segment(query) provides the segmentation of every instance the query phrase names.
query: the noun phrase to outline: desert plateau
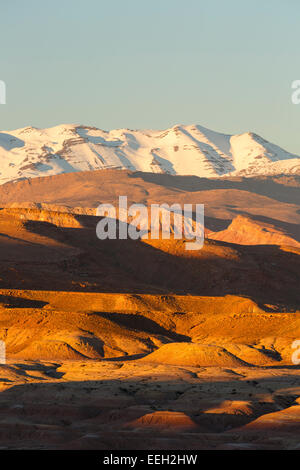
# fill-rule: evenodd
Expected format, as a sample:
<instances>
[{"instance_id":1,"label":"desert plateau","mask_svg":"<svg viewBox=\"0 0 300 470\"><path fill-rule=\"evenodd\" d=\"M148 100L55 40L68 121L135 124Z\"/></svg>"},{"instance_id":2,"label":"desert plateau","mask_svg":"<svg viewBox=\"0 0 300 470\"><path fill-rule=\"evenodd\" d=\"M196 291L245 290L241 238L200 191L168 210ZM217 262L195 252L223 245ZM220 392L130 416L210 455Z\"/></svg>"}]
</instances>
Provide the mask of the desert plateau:
<instances>
[{"instance_id":1,"label":"desert plateau","mask_svg":"<svg viewBox=\"0 0 300 470\"><path fill-rule=\"evenodd\" d=\"M300 367L293 359L297 353L292 344L300 338L300 295L299 282L300 254L300 180L298 175L210 178L109 169L56 175L10 182L0 186L0 338L6 345L6 363L0 366L0 432L2 449L93 449L104 450L157 449L216 450L299 449L300 415ZM194 252L184 250L185 240L99 240L96 236L96 207L102 202L116 204L119 194L126 194L130 203L203 203L205 207L205 240L203 249Z\"/></svg>"}]
</instances>

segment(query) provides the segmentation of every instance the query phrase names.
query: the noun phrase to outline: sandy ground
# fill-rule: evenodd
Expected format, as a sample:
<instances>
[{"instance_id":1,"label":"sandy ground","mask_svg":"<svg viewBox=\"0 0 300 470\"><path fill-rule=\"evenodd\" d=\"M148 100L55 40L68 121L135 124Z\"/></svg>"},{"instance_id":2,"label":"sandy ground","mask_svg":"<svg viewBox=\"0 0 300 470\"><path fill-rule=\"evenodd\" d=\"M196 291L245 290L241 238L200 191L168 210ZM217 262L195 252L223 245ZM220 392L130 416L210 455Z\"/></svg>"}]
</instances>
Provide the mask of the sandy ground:
<instances>
[{"instance_id":1,"label":"sandy ground","mask_svg":"<svg viewBox=\"0 0 300 470\"><path fill-rule=\"evenodd\" d=\"M94 361L37 362L27 361L13 362L0 366L0 432L2 449L122 449L299 449L300 413L300 380L298 367L240 367L236 368L167 366L129 358L125 361L117 359Z\"/></svg>"},{"instance_id":2,"label":"sandy ground","mask_svg":"<svg viewBox=\"0 0 300 470\"><path fill-rule=\"evenodd\" d=\"M299 312L283 312L265 311L249 299L235 296L217 297L137 295L127 294L7 290L1 289L0 294L0 334L7 347L7 365L0 365L0 441L2 449L113 449L124 450L149 449L297 449L299 445L300 415L300 367L292 363L292 342L300 336Z\"/></svg>"}]
</instances>

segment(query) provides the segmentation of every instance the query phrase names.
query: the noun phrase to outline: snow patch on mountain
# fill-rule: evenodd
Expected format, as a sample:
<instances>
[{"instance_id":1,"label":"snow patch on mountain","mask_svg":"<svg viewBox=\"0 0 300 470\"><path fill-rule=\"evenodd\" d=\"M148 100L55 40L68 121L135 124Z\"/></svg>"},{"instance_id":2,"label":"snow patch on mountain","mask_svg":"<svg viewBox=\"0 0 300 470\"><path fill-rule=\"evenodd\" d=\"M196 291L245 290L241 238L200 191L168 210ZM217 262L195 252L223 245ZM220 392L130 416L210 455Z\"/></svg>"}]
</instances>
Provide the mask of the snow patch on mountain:
<instances>
[{"instance_id":1,"label":"snow patch on mountain","mask_svg":"<svg viewBox=\"0 0 300 470\"><path fill-rule=\"evenodd\" d=\"M117 129L109 132L92 127L68 124L56 126L48 129L40 129L29 127L7 132L0 132L0 184L10 181L65 173L113 168L137 171L206 177L245 176L287 174L300 174L300 158L265 140L256 134L248 133L233 136L216 132L197 125L178 125L164 131Z\"/></svg>"}]
</instances>

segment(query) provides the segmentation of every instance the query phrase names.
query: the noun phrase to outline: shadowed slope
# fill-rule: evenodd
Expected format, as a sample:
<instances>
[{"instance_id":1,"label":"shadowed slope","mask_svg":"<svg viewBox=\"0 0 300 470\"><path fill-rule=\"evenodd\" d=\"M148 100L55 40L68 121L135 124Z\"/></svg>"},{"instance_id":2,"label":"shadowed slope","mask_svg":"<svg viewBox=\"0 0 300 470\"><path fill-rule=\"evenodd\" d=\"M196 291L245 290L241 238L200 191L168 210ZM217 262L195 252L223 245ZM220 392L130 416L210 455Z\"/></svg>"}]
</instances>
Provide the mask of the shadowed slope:
<instances>
[{"instance_id":1,"label":"shadowed slope","mask_svg":"<svg viewBox=\"0 0 300 470\"><path fill-rule=\"evenodd\" d=\"M202 250L195 252L185 251L185 240L156 240L152 241L114 240L99 241L95 232L96 217L78 216L74 219L66 215L65 228L63 215L59 216L59 225L47 222L47 213L43 212L43 220L24 220L22 210L20 216L14 211L4 211L0 219L0 251L2 250L0 287L9 288L56 290L78 290L99 292L172 293L222 296L228 294L242 295L252 298L257 304L271 304L280 309L295 309L299 305L300 297L297 278L299 270L299 255L284 248L263 245L253 246L232 245L212 240L206 242ZM49 212L49 220L54 221L54 215ZM73 221L80 225L72 228ZM280 285L277 277L280 271Z\"/></svg>"},{"instance_id":2,"label":"shadowed slope","mask_svg":"<svg viewBox=\"0 0 300 470\"><path fill-rule=\"evenodd\" d=\"M299 402L298 370L239 367L222 369L218 367L204 368L146 364L140 361L110 362L106 361L46 362L28 362L20 361L16 364L10 364L0 369L0 435L2 448L43 449L99 449L121 450L144 449L220 449L296 449L299 445Z\"/></svg>"},{"instance_id":3,"label":"shadowed slope","mask_svg":"<svg viewBox=\"0 0 300 470\"><path fill-rule=\"evenodd\" d=\"M127 195L129 204L134 202L139 203L202 203L206 206L205 210L207 216L225 220L232 219L237 211L245 211L255 215L261 215L287 222L300 223L300 215L296 213L300 208L300 180L298 176L282 177L238 178L214 179L200 178L192 176L177 176L114 170L103 170L99 171L74 173L25 180L0 186L0 204L4 205L9 204L31 203L48 204L77 208L96 208L101 202L117 204L119 195Z\"/></svg>"}]
</instances>

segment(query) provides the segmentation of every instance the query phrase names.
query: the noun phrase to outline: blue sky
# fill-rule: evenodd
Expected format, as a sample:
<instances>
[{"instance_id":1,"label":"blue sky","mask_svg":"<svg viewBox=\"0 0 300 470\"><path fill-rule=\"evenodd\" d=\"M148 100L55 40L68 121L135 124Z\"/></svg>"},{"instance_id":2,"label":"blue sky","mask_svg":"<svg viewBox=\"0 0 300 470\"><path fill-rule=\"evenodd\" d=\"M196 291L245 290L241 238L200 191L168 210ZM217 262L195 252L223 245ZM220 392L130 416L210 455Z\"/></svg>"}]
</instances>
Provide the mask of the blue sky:
<instances>
[{"instance_id":1,"label":"blue sky","mask_svg":"<svg viewBox=\"0 0 300 470\"><path fill-rule=\"evenodd\" d=\"M291 82L300 78L300 30L299 26L300 4L299 0L226 0L146 0L47 0L1 0L1 30L0 79L5 81L7 86L7 105L0 105L0 129L7 130L28 125L47 127L62 123L79 123L109 129L122 127L163 129L179 123L186 124L196 123L225 133L240 133L251 130L295 153L300 154L299 126L300 122L300 106L291 104Z\"/></svg>"}]
</instances>

